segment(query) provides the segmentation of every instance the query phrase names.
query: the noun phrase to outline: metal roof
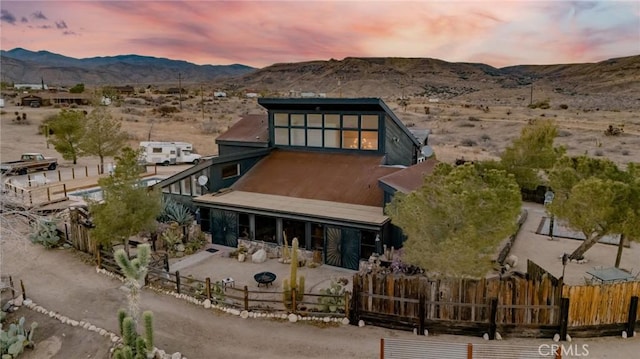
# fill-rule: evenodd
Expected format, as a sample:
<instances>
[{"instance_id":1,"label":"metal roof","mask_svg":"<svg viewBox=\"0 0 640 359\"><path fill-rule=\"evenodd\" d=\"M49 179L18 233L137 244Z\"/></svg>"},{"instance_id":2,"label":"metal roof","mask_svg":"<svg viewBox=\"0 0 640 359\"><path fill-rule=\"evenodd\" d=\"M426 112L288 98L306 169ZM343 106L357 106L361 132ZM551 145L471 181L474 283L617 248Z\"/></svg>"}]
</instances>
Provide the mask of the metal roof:
<instances>
[{"instance_id":1,"label":"metal roof","mask_svg":"<svg viewBox=\"0 0 640 359\"><path fill-rule=\"evenodd\" d=\"M209 194L194 198L194 202L213 205L224 209L262 212L276 213L312 219L323 219L333 221L356 223L367 225L381 226L390 219L383 214L382 207L351 204L311 199L295 198L277 195L232 190L218 194Z\"/></svg>"},{"instance_id":2,"label":"metal roof","mask_svg":"<svg viewBox=\"0 0 640 359\"><path fill-rule=\"evenodd\" d=\"M397 168L382 166L384 156L358 154L317 152L276 149L259 162L232 186L233 190L329 201L374 206L383 206L383 192L378 185L378 178L401 170Z\"/></svg>"},{"instance_id":3,"label":"metal roof","mask_svg":"<svg viewBox=\"0 0 640 359\"><path fill-rule=\"evenodd\" d=\"M261 143L268 144L269 140L268 121L268 117L265 113L260 115L245 115L227 131L216 138L216 143L225 142Z\"/></svg>"},{"instance_id":4,"label":"metal roof","mask_svg":"<svg viewBox=\"0 0 640 359\"><path fill-rule=\"evenodd\" d=\"M424 178L433 173L435 166L440 162L434 159L427 159L427 160L386 176L380 178L380 182L381 182L403 193L408 193L419 189L424 183Z\"/></svg>"}]
</instances>

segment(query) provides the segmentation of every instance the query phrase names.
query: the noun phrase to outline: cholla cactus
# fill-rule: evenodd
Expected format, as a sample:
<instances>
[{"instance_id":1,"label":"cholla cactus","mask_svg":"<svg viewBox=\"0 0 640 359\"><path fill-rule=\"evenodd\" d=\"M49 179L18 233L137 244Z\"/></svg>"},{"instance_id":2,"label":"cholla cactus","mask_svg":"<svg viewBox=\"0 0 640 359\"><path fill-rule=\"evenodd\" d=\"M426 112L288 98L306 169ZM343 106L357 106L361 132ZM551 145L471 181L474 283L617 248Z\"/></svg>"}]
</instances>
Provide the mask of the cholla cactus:
<instances>
[{"instance_id":1,"label":"cholla cactus","mask_svg":"<svg viewBox=\"0 0 640 359\"><path fill-rule=\"evenodd\" d=\"M137 256L135 259L131 260L127 257L126 252L122 249L117 250L115 253L115 259L122 271L126 279L125 283L129 289L128 299L129 301L129 314L133 319L135 323L137 323L139 312L139 305L140 289L142 288L144 279L147 273L148 267L150 260L150 246L147 244L138 245Z\"/></svg>"}]
</instances>

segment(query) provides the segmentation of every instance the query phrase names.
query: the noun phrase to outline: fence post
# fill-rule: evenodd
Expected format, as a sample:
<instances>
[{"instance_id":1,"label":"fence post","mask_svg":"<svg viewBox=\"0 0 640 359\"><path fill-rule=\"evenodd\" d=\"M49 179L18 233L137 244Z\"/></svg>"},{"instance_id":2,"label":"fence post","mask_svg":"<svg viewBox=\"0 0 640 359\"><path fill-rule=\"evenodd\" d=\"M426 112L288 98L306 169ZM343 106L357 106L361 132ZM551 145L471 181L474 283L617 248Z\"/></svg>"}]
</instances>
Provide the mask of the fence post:
<instances>
[{"instance_id":1,"label":"fence post","mask_svg":"<svg viewBox=\"0 0 640 359\"><path fill-rule=\"evenodd\" d=\"M249 296L248 287L246 284L244 287L244 309L248 311L249 309Z\"/></svg>"},{"instance_id":2,"label":"fence post","mask_svg":"<svg viewBox=\"0 0 640 359\"><path fill-rule=\"evenodd\" d=\"M96 251L97 257L97 264L98 268L102 268L101 253L101 249L99 245Z\"/></svg>"},{"instance_id":3,"label":"fence post","mask_svg":"<svg viewBox=\"0 0 640 359\"><path fill-rule=\"evenodd\" d=\"M350 312L349 314L350 299L350 295L349 297L350 292L346 291L345 292L344 297L345 309L344 307L345 313L345 317L348 318L349 318Z\"/></svg>"},{"instance_id":4,"label":"fence post","mask_svg":"<svg viewBox=\"0 0 640 359\"><path fill-rule=\"evenodd\" d=\"M633 337L634 335L636 319L637 319L638 305L639 296L632 296L630 302L627 327L626 329L628 338L629 337Z\"/></svg>"},{"instance_id":5,"label":"fence post","mask_svg":"<svg viewBox=\"0 0 640 359\"><path fill-rule=\"evenodd\" d=\"M99 163L97 166L97 171L98 175L102 174L101 167Z\"/></svg>"},{"instance_id":6,"label":"fence post","mask_svg":"<svg viewBox=\"0 0 640 359\"><path fill-rule=\"evenodd\" d=\"M22 297L24 301L25 300L27 299L26 294L25 287L22 279L21 278L20 283L22 293Z\"/></svg>"},{"instance_id":7,"label":"fence post","mask_svg":"<svg viewBox=\"0 0 640 359\"><path fill-rule=\"evenodd\" d=\"M490 304L490 322L489 331L488 336L489 334L489 340L494 340L496 335L497 327L496 323L497 317L497 302L498 302L497 298L492 298Z\"/></svg>"},{"instance_id":8,"label":"fence post","mask_svg":"<svg viewBox=\"0 0 640 359\"><path fill-rule=\"evenodd\" d=\"M66 184L63 183L64 198L65 197L67 197L67 193Z\"/></svg>"},{"instance_id":9,"label":"fence post","mask_svg":"<svg viewBox=\"0 0 640 359\"><path fill-rule=\"evenodd\" d=\"M61 182L62 181L61 178L61 174L60 170L56 171L58 172L58 181Z\"/></svg>"},{"instance_id":10,"label":"fence post","mask_svg":"<svg viewBox=\"0 0 640 359\"><path fill-rule=\"evenodd\" d=\"M179 294L181 293L180 288L180 276L179 271L176 271L175 274L176 278L176 282L177 292Z\"/></svg>"},{"instance_id":11,"label":"fence post","mask_svg":"<svg viewBox=\"0 0 640 359\"><path fill-rule=\"evenodd\" d=\"M349 320L351 325L358 325L359 317L359 309L360 287L360 283L358 275L354 275L353 280L353 294L351 298L351 308Z\"/></svg>"},{"instance_id":12,"label":"fence post","mask_svg":"<svg viewBox=\"0 0 640 359\"><path fill-rule=\"evenodd\" d=\"M170 271L169 266L168 254L166 253L164 253L164 267L166 272L168 272Z\"/></svg>"},{"instance_id":13,"label":"fence post","mask_svg":"<svg viewBox=\"0 0 640 359\"><path fill-rule=\"evenodd\" d=\"M381 338L380 341L380 359L384 359L384 338Z\"/></svg>"},{"instance_id":14,"label":"fence post","mask_svg":"<svg viewBox=\"0 0 640 359\"><path fill-rule=\"evenodd\" d=\"M472 343L468 343L467 346L467 359L472 359L473 357L473 345Z\"/></svg>"},{"instance_id":15,"label":"fence post","mask_svg":"<svg viewBox=\"0 0 640 359\"><path fill-rule=\"evenodd\" d=\"M419 303L418 314L419 318L418 335L424 335L425 329L425 301L426 303L425 297L423 292L421 291L419 294Z\"/></svg>"},{"instance_id":16,"label":"fence post","mask_svg":"<svg viewBox=\"0 0 640 359\"><path fill-rule=\"evenodd\" d=\"M205 282L206 295L207 299L211 300L211 282L209 277L206 277Z\"/></svg>"},{"instance_id":17,"label":"fence post","mask_svg":"<svg viewBox=\"0 0 640 359\"><path fill-rule=\"evenodd\" d=\"M72 175L72 179L75 179L75 169L73 166L71 169Z\"/></svg>"},{"instance_id":18,"label":"fence post","mask_svg":"<svg viewBox=\"0 0 640 359\"><path fill-rule=\"evenodd\" d=\"M569 307L570 303L569 298L561 298L560 309L560 340L562 341L566 341L567 333L568 321L569 311Z\"/></svg>"},{"instance_id":19,"label":"fence post","mask_svg":"<svg viewBox=\"0 0 640 359\"><path fill-rule=\"evenodd\" d=\"M9 276L9 282L12 295L12 299L15 298L15 290L13 282L12 276Z\"/></svg>"},{"instance_id":20,"label":"fence post","mask_svg":"<svg viewBox=\"0 0 640 359\"><path fill-rule=\"evenodd\" d=\"M27 175L28 183L28 187L31 187L31 178L30 174Z\"/></svg>"},{"instance_id":21,"label":"fence post","mask_svg":"<svg viewBox=\"0 0 640 359\"><path fill-rule=\"evenodd\" d=\"M88 177L89 176L88 171L88 166L85 166L85 177Z\"/></svg>"}]
</instances>

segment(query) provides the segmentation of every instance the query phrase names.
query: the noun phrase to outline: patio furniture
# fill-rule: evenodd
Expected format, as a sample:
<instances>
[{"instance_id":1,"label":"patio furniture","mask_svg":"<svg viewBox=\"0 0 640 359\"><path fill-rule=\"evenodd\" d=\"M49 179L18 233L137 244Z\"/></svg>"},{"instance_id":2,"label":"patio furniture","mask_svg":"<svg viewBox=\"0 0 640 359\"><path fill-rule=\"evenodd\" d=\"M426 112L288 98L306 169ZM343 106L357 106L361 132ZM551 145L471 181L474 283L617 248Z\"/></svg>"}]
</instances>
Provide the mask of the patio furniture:
<instances>
[{"instance_id":1,"label":"patio furniture","mask_svg":"<svg viewBox=\"0 0 640 359\"><path fill-rule=\"evenodd\" d=\"M606 268L595 268L591 270L586 271L587 274L591 275L593 280L597 281L604 284L609 283L621 282L629 280L633 278L631 274L625 271L618 268L612 267L608 267Z\"/></svg>"},{"instance_id":2,"label":"patio furniture","mask_svg":"<svg viewBox=\"0 0 640 359\"><path fill-rule=\"evenodd\" d=\"M270 272L264 271L266 272L261 272L254 275L254 278L258 284L258 288L261 284L264 284L266 288L267 287L274 282L276 278L276 274Z\"/></svg>"},{"instance_id":3,"label":"patio furniture","mask_svg":"<svg viewBox=\"0 0 640 359\"><path fill-rule=\"evenodd\" d=\"M235 287L235 282L233 278L229 277L222 279L222 284L225 289L228 286L233 287L231 288Z\"/></svg>"}]
</instances>

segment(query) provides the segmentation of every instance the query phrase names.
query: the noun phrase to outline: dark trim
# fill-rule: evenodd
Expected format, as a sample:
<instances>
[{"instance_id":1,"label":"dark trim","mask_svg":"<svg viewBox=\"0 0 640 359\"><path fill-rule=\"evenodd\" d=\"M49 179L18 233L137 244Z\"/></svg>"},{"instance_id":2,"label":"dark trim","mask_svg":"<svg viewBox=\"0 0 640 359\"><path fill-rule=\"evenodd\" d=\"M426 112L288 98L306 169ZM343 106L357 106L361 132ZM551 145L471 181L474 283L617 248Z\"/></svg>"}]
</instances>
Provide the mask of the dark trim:
<instances>
[{"instance_id":1,"label":"dark trim","mask_svg":"<svg viewBox=\"0 0 640 359\"><path fill-rule=\"evenodd\" d=\"M269 146L269 142L260 142L256 141L254 142L249 141L227 140L216 140L215 143L219 145L233 146L250 147L266 148Z\"/></svg>"}]
</instances>

